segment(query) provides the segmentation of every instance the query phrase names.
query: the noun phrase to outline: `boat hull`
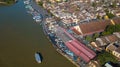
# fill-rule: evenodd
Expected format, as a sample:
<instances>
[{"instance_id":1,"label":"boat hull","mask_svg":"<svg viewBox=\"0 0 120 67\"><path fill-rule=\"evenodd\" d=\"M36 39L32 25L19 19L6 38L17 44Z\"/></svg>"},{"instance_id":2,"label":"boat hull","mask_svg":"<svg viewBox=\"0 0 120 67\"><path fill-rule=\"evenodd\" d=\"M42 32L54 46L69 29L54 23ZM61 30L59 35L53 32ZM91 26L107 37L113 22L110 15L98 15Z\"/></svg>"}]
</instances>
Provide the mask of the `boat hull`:
<instances>
[{"instance_id":1,"label":"boat hull","mask_svg":"<svg viewBox=\"0 0 120 67\"><path fill-rule=\"evenodd\" d=\"M35 60L39 63L41 63L41 58L40 53L35 53Z\"/></svg>"}]
</instances>

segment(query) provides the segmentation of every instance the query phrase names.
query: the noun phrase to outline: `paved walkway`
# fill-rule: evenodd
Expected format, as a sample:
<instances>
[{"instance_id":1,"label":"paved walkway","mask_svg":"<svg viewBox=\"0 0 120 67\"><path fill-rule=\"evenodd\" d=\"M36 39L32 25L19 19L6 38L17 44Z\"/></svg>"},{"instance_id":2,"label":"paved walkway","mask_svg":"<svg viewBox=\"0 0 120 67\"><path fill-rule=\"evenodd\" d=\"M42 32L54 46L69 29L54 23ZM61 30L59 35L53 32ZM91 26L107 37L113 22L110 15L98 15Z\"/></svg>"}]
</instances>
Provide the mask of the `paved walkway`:
<instances>
[{"instance_id":1,"label":"paved walkway","mask_svg":"<svg viewBox=\"0 0 120 67\"><path fill-rule=\"evenodd\" d=\"M45 16L50 14L46 11L48 10L45 10L42 6L36 5L36 1L35 3L33 0L31 0L31 4L33 8L41 14L42 14L43 18L44 21L47 16Z\"/></svg>"}]
</instances>

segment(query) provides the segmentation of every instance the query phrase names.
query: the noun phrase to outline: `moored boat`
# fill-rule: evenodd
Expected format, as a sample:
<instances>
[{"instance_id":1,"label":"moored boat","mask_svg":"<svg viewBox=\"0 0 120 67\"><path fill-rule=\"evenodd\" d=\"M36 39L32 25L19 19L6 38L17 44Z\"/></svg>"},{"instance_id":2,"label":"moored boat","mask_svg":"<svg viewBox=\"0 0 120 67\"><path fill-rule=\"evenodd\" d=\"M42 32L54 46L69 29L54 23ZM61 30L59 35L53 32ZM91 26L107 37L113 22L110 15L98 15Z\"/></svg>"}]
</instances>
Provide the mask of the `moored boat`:
<instances>
[{"instance_id":1,"label":"moored boat","mask_svg":"<svg viewBox=\"0 0 120 67\"><path fill-rule=\"evenodd\" d=\"M42 60L41 56L39 52L36 52L35 55L35 60L39 63L43 62L42 61Z\"/></svg>"},{"instance_id":2,"label":"moored boat","mask_svg":"<svg viewBox=\"0 0 120 67\"><path fill-rule=\"evenodd\" d=\"M33 16L33 19L38 23L42 21L42 15L35 15L37 16Z\"/></svg>"}]
</instances>

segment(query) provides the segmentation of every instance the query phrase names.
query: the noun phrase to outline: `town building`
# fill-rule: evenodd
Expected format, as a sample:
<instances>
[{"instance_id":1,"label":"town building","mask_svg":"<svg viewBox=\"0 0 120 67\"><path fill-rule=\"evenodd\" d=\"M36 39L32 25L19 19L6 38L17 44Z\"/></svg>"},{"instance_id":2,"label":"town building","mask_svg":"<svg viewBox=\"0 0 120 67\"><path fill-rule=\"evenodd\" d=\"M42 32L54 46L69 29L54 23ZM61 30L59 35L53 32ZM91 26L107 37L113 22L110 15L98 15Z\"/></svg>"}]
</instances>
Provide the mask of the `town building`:
<instances>
[{"instance_id":1,"label":"town building","mask_svg":"<svg viewBox=\"0 0 120 67\"><path fill-rule=\"evenodd\" d=\"M100 33L104 31L108 25L111 25L120 24L120 18L118 17L108 20L105 20L93 21L80 24L76 26L71 27L71 30L76 34L81 36L81 37L89 35L92 35L96 33Z\"/></svg>"},{"instance_id":2,"label":"town building","mask_svg":"<svg viewBox=\"0 0 120 67\"><path fill-rule=\"evenodd\" d=\"M99 61L90 61L87 65L87 67L101 67L99 63L97 62Z\"/></svg>"},{"instance_id":3,"label":"town building","mask_svg":"<svg viewBox=\"0 0 120 67\"><path fill-rule=\"evenodd\" d=\"M101 21L94 21L87 23L85 23L75 26L71 28L76 34L82 36L91 35L95 33L99 33L104 31L106 27L106 26L111 24L110 21L111 20L103 20Z\"/></svg>"},{"instance_id":4,"label":"town building","mask_svg":"<svg viewBox=\"0 0 120 67\"><path fill-rule=\"evenodd\" d=\"M106 47L106 51L107 51L112 54L119 59L117 60L120 60L120 43L111 43Z\"/></svg>"},{"instance_id":5,"label":"town building","mask_svg":"<svg viewBox=\"0 0 120 67\"><path fill-rule=\"evenodd\" d=\"M120 17L115 17L117 18L113 18L114 23L116 24L120 24Z\"/></svg>"},{"instance_id":6,"label":"town building","mask_svg":"<svg viewBox=\"0 0 120 67\"><path fill-rule=\"evenodd\" d=\"M91 45L95 48L97 49L95 50L102 51L100 50L105 50L106 46L107 46L111 43L119 42L120 40L119 36L120 36L119 32L116 32L110 35L104 36L97 38L96 37L96 41L92 42L91 41Z\"/></svg>"},{"instance_id":7,"label":"town building","mask_svg":"<svg viewBox=\"0 0 120 67\"><path fill-rule=\"evenodd\" d=\"M70 50L77 56L81 58L80 59L84 60L87 64L90 60L92 60L96 55L97 54L83 44L81 43L73 37L64 29L58 26L55 27L55 32L58 37L62 40L69 49Z\"/></svg>"}]
</instances>

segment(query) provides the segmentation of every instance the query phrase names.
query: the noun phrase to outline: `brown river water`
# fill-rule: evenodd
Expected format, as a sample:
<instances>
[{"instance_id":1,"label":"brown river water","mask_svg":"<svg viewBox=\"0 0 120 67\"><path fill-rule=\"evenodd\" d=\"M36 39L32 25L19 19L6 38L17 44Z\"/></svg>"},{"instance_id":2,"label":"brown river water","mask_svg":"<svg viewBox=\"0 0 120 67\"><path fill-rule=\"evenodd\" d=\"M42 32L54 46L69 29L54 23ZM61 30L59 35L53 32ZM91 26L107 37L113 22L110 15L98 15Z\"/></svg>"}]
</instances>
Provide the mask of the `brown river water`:
<instances>
[{"instance_id":1,"label":"brown river water","mask_svg":"<svg viewBox=\"0 0 120 67\"><path fill-rule=\"evenodd\" d=\"M0 67L76 67L73 64L60 54L56 51L56 50L52 45L51 43L44 34L40 25L35 23L35 22L32 18L32 16L27 13L26 14L26 9L24 7L23 1L21 0L19 0L18 3L15 4L11 6L1 6L0 9ZM43 60L41 64L38 64L35 60L35 59L34 55L37 51L41 53L43 57Z\"/></svg>"}]
</instances>

